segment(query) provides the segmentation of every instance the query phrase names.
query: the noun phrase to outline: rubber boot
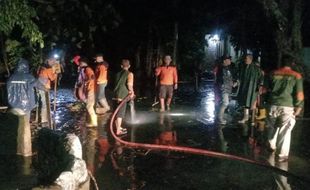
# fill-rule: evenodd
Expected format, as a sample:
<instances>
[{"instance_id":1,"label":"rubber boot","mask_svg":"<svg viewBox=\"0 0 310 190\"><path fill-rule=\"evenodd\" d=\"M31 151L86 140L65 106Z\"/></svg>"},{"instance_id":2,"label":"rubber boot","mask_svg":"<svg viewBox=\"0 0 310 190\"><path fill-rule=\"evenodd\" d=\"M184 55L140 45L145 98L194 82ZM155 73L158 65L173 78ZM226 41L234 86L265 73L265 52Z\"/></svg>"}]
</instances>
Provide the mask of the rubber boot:
<instances>
[{"instance_id":1,"label":"rubber boot","mask_svg":"<svg viewBox=\"0 0 310 190\"><path fill-rule=\"evenodd\" d=\"M247 108L244 109L244 114L243 119L238 121L238 123L242 124L246 123L249 119L249 109Z\"/></svg>"},{"instance_id":2,"label":"rubber boot","mask_svg":"<svg viewBox=\"0 0 310 190\"><path fill-rule=\"evenodd\" d=\"M224 115L226 107L222 106L221 106L219 110L218 116L218 120L219 124L225 125L227 122L228 121L224 120Z\"/></svg>"},{"instance_id":3,"label":"rubber boot","mask_svg":"<svg viewBox=\"0 0 310 190\"><path fill-rule=\"evenodd\" d=\"M255 121L256 111L258 109L254 109L252 110L251 119L251 126L255 126L255 123L256 119Z\"/></svg>"},{"instance_id":4,"label":"rubber boot","mask_svg":"<svg viewBox=\"0 0 310 190\"><path fill-rule=\"evenodd\" d=\"M262 108L264 109L259 109L259 115L255 118L258 120L262 120L266 118L266 109Z\"/></svg>"},{"instance_id":5,"label":"rubber boot","mask_svg":"<svg viewBox=\"0 0 310 190\"><path fill-rule=\"evenodd\" d=\"M94 127L98 126L97 119L97 115L95 114L91 115L90 116L90 122L86 125L89 127Z\"/></svg>"}]
</instances>

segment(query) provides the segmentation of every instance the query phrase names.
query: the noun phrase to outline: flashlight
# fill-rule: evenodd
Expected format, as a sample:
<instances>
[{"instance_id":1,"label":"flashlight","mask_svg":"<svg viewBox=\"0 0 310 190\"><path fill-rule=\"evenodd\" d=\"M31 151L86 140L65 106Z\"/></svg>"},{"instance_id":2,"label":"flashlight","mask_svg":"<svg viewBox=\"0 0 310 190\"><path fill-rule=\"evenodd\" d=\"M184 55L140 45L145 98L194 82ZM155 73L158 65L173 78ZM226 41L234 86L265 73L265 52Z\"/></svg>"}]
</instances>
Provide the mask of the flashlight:
<instances>
[{"instance_id":1,"label":"flashlight","mask_svg":"<svg viewBox=\"0 0 310 190\"><path fill-rule=\"evenodd\" d=\"M53 56L56 60L57 58L58 60L59 56L58 54L54 54Z\"/></svg>"}]
</instances>

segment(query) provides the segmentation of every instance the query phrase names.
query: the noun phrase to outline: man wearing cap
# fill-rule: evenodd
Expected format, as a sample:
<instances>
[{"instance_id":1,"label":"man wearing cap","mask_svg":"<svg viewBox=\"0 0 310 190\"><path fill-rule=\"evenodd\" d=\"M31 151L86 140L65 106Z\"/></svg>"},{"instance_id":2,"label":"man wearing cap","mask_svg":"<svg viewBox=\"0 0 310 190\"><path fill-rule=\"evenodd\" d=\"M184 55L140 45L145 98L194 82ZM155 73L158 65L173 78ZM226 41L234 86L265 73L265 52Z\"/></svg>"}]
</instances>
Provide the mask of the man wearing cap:
<instances>
[{"instance_id":1,"label":"man wearing cap","mask_svg":"<svg viewBox=\"0 0 310 190\"><path fill-rule=\"evenodd\" d=\"M165 99L167 99L166 102L166 108L169 112L170 106L173 95L173 90L176 90L178 86L178 77L177 70L175 66L171 65L172 60L170 55L165 55L163 61L163 65L155 69L155 75L159 77L160 83L159 96L161 109L160 107L160 112L164 112L165 110Z\"/></svg>"},{"instance_id":2,"label":"man wearing cap","mask_svg":"<svg viewBox=\"0 0 310 190\"><path fill-rule=\"evenodd\" d=\"M116 83L114 90L115 98L116 99L118 104L129 94L133 99L134 95L134 91L133 87L134 81L134 77L133 73L129 71L130 65L130 61L127 59L123 59L121 63L121 66L122 70L116 74L116 79L115 83ZM116 128L116 134L119 135L126 134L127 132L125 128L122 128L122 121L125 116L127 104L125 103L118 112L116 122L115 120Z\"/></svg>"},{"instance_id":3,"label":"man wearing cap","mask_svg":"<svg viewBox=\"0 0 310 190\"><path fill-rule=\"evenodd\" d=\"M216 84L219 88L221 93L221 100L220 107L218 111L218 116L217 116L219 124L226 124L226 120L224 118L224 113L229 104L229 102L230 96L232 92L232 88L237 85L237 82L236 75L234 67L231 62L231 56L225 54L222 58L222 65L219 66L218 71L216 74Z\"/></svg>"},{"instance_id":4,"label":"man wearing cap","mask_svg":"<svg viewBox=\"0 0 310 190\"><path fill-rule=\"evenodd\" d=\"M95 74L96 74L97 92L97 102L103 107L105 111L109 111L110 109L110 107L106 99L105 93L105 89L107 85L108 80L107 79L107 73L109 65L104 59L102 54L97 54L95 58L96 65L96 69Z\"/></svg>"},{"instance_id":5,"label":"man wearing cap","mask_svg":"<svg viewBox=\"0 0 310 190\"><path fill-rule=\"evenodd\" d=\"M238 95L238 104L244 108L243 117L240 121L237 121L242 124L246 123L249 119L249 113L250 109L253 109L254 104L256 100L259 90L259 87L263 85L263 75L261 69L254 63L253 62L253 55L249 54L248 53L245 57L244 64L241 64L239 73L240 87Z\"/></svg>"},{"instance_id":6,"label":"man wearing cap","mask_svg":"<svg viewBox=\"0 0 310 190\"><path fill-rule=\"evenodd\" d=\"M51 88L51 82L55 81L57 76L56 71L53 66L57 63L55 58L51 56L46 59L44 65L40 67L39 71L38 72L38 79L39 83L38 87L37 85L39 106L41 111L41 122L44 127L46 127L50 121L48 119L48 113L50 113L50 110L47 110L47 108L48 94Z\"/></svg>"}]
</instances>

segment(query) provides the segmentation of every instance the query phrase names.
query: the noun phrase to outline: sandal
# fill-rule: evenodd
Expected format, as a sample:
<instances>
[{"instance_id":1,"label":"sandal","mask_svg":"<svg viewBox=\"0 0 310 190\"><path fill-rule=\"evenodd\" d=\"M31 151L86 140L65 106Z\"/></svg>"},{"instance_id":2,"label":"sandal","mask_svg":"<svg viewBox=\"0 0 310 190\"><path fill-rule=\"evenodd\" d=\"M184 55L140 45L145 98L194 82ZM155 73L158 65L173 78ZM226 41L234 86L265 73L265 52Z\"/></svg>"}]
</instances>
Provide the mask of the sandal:
<instances>
[{"instance_id":1,"label":"sandal","mask_svg":"<svg viewBox=\"0 0 310 190\"><path fill-rule=\"evenodd\" d=\"M118 132L115 134L119 136L127 134L127 129L125 128L120 128L120 132Z\"/></svg>"}]
</instances>

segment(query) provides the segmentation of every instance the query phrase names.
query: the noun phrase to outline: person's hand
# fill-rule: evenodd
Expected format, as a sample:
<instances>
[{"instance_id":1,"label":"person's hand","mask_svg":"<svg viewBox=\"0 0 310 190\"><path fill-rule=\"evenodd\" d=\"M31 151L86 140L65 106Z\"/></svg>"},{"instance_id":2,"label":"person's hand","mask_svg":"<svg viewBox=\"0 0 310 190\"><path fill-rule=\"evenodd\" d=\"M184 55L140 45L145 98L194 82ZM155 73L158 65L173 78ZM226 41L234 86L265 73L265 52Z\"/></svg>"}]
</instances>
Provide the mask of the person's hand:
<instances>
[{"instance_id":1,"label":"person's hand","mask_svg":"<svg viewBox=\"0 0 310 190\"><path fill-rule=\"evenodd\" d=\"M60 74L61 72L61 67L59 63L57 63L53 65L52 68L54 74Z\"/></svg>"},{"instance_id":2,"label":"person's hand","mask_svg":"<svg viewBox=\"0 0 310 190\"><path fill-rule=\"evenodd\" d=\"M294 114L292 115L296 116L300 115L300 114L302 110L302 108L300 107L298 107L294 109Z\"/></svg>"},{"instance_id":3,"label":"person's hand","mask_svg":"<svg viewBox=\"0 0 310 190\"><path fill-rule=\"evenodd\" d=\"M259 89L259 93L260 95L263 94L263 86L260 86Z\"/></svg>"},{"instance_id":4,"label":"person's hand","mask_svg":"<svg viewBox=\"0 0 310 190\"><path fill-rule=\"evenodd\" d=\"M234 87L238 86L238 82L233 82L233 87Z\"/></svg>"},{"instance_id":5,"label":"person's hand","mask_svg":"<svg viewBox=\"0 0 310 190\"><path fill-rule=\"evenodd\" d=\"M178 84L174 84L174 90L177 90L178 88Z\"/></svg>"},{"instance_id":6,"label":"person's hand","mask_svg":"<svg viewBox=\"0 0 310 190\"><path fill-rule=\"evenodd\" d=\"M135 95L134 92L135 91L129 91L129 95L131 99L133 99Z\"/></svg>"}]
</instances>

